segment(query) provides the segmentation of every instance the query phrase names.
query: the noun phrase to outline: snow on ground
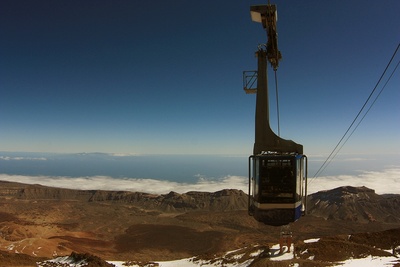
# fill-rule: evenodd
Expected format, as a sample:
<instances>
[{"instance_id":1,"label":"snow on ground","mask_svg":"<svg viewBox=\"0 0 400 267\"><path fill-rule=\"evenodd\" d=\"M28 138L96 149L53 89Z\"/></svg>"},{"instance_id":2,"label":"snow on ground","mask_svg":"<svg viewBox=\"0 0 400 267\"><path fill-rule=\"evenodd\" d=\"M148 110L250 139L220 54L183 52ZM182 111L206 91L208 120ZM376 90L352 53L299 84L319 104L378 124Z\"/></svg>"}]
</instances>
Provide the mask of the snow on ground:
<instances>
[{"instance_id":1,"label":"snow on ground","mask_svg":"<svg viewBox=\"0 0 400 267\"><path fill-rule=\"evenodd\" d=\"M159 264L155 266L162 267L200 267L198 266L205 267L212 267L221 266L221 261L212 262L203 260L198 261L198 260L194 261L194 258L187 258L189 259L184 259L172 261L165 261L153 262ZM241 263L224 264L223 266L230 267L246 267L254 260L248 260L248 261ZM126 266L124 262L116 261L108 261L108 262L113 264L117 267L139 267L139 265L127 265Z\"/></svg>"},{"instance_id":2,"label":"snow on ground","mask_svg":"<svg viewBox=\"0 0 400 267\"><path fill-rule=\"evenodd\" d=\"M270 248L270 260L273 261L277 261L290 260L294 258L294 253L293 255L294 250L294 246L292 243L290 250L290 252L287 252L287 247L284 247L283 252L284 253L280 254L280 245L278 244L274 245Z\"/></svg>"},{"instance_id":3,"label":"snow on ground","mask_svg":"<svg viewBox=\"0 0 400 267\"><path fill-rule=\"evenodd\" d=\"M351 259L341 262L335 263L335 266L348 267L357 267L361 266L366 267L384 267L393 266L399 259L393 256L389 257L378 257L371 256L361 259ZM159 267L200 267L198 266L206 267L210 267L221 266L221 262L208 263L205 261L198 261L194 262L192 257L188 259L185 259L173 261L165 262L157 262ZM271 260L277 261L293 259L293 253L285 253L275 257L271 257ZM222 265L228 267L246 267L253 261L251 260L241 263L236 263ZM124 262L108 261L118 267L137 267L140 265L129 265L131 266L124 265ZM294 266L299 266L295 264Z\"/></svg>"},{"instance_id":4,"label":"snow on ground","mask_svg":"<svg viewBox=\"0 0 400 267\"><path fill-rule=\"evenodd\" d=\"M312 238L314 239L310 239L304 240L304 243L314 243L319 241L321 239L319 238Z\"/></svg>"},{"instance_id":5,"label":"snow on ground","mask_svg":"<svg viewBox=\"0 0 400 267\"><path fill-rule=\"evenodd\" d=\"M259 250L252 252L250 258L241 259L247 254L245 253L241 253L242 248L237 250L229 251L225 253L225 255L220 258L209 260L202 260L195 257L178 260L172 261L156 261L156 266L163 267L214 267L218 266L235 267L246 267L250 265L254 258L261 254L264 250L259 249ZM113 264L117 267L139 267L139 265L126 265L126 263L117 261L107 261Z\"/></svg>"},{"instance_id":6,"label":"snow on ground","mask_svg":"<svg viewBox=\"0 0 400 267\"><path fill-rule=\"evenodd\" d=\"M235 267L248 267L254 259L265 251L261 249L252 252L250 258L246 258L241 262L242 257L246 254L241 253L241 249L238 250L232 251L225 253L225 255L220 258L211 260L201 260L195 257L171 261L155 261L153 266L151 263L145 266L151 267L155 266L160 267L214 267L218 266ZM367 267L385 267L392 266L400 260L394 256L384 257L369 256L361 259L349 259L345 261L333 263L336 265L334 266L349 267L356 267L360 266ZM284 247L283 253L280 253L279 243L270 247L269 254L269 259L272 261L280 261L291 260L295 258L294 253L294 245L292 244L289 253L287 247ZM77 263L72 263L70 257L66 256L47 261L49 262L69 264L62 266L79 267L86 263L84 261ZM133 263L130 265L123 261L107 261L112 264L113 264L117 267L138 267L144 265L138 265ZM303 241L306 243L318 242L320 239L311 239ZM293 263L292 267L298 267L298 263ZM38 267L44 266L39 263Z\"/></svg>"},{"instance_id":7,"label":"snow on ground","mask_svg":"<svg viewBox=\"0 0 400 267\"><path fill-rule=\"evenodd\" d=\"M357 267L361 266L366 267L384 267L393 266L399 259L393 256L387 257L380 257L368 256L368 257L361 259L351 259L341 262L337 263L337 266L348 267Z\"/></svg>"},{"instance_id":8,"label":"snow on ground","mask_svg":"<svg viewBox=\"0 0 400 267\"><path fill-rule=\"evenodd\" d=\"M264 250L258 250L250 254L251 258L244 261L240 263L240 259L245 255L245 253L235 254L235 252L240 252L240 248L239 250L231 251L227 252L221 259L207 260L198 260L194 258L189 258L180 260L165 262L155 262L160 267L214 267L218 266L235 267L246 267L250 265L254 258L261 254ZM293 255L294 247L292 243L291 247L291 252L287 252L287 247L284 247L284 253L280 254L280 248L278 243L270 248L270 260L277 261L290 260L294 258L294 253ZM123 264L123 262L108 261L117 267L129 267ZM236 261L232 263L222 262L225 259L233 259ZM137 267L140 265L131 265L130 267Z\"/></svg>"},{"instance_id":9,"label":"snow on ground","mask_svg":"<svg viewBox=\"0 0 400 267\"><path fill-rule=\"evenodd\" d=\"M190 259L184 259L172 261L164 262L154 262L160 264L157 266L164 267L175 267L173 266L180 267L187 267L200 266L196 264L195 265L192 261L191 263L192 258L188 258ZM112 264L113 264L117 267L135 267L140 265L125 265L126 263L118 261L107 261Z\"/></svg>"},{"instance_id":10,"label":"snow on ground","mask_svg":"<svg viewBox=\"0 0 400 267\"><path fill-rule=\"evenodd\" d=\"M41 263L37 263L37 265L38 267L47 266L45 265L41 265L49 262L63 264L63 266L76 267L82 267L87 265L87 262L84 260L77 262L72 258L69 256L63 256L65 257L60 257L50 260ZM123 266L126 267L128 266Z\"/></svg>"}]
</instances>

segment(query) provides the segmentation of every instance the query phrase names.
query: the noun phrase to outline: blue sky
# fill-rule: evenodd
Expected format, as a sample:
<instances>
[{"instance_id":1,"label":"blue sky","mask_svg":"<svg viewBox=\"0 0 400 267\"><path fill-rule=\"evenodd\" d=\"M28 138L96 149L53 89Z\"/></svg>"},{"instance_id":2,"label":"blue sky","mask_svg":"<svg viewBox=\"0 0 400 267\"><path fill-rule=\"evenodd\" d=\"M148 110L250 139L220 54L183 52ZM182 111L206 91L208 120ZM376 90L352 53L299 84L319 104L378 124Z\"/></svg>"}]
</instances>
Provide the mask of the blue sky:
<instances>
[{"instance_id":1,"label":"blue sky","mask_svg":"<svg viewBox=\"0 0 400 267\"><path fill-rule=\"evenodd\" d=\"M2 0L0 7L0 151L56 152L61 153L95 152L145 154L230 154L251 155L253 146L255 95L245 95L242 89L242 71L256 69L255 53L258 44L266 42L266 35L260 24L250 21L249 6L261 2L249 1L66 1L36 1ZM351 123L378 80L399 42L400 25L399 0L375 1L273 1L278 7L278 41L283 58L278 69L281 137L303 144L306 155L328 155ZM340 152L346 154L396 154L400 148L400 75L397 71L361 125ZM271 123L276 132L275 105L271 103ZM274 99L273 75L270 70L271 99ZM400 59L398 54L395 63Z\"/></svg>"}]
</instances>

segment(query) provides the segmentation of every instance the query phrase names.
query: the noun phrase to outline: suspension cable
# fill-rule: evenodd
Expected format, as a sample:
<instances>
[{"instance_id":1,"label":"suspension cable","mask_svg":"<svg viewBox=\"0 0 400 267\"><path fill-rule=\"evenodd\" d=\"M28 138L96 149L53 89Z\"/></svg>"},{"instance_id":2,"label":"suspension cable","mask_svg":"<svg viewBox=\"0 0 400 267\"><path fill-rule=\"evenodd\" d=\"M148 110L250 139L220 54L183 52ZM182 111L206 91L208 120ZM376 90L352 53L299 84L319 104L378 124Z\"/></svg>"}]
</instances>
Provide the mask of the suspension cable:
<instances>
[{"instance_id":1,"label":"suspension cable","mask_svg":"<svg viewBox=\"0 0 400 267\"><path fill-rule=\"evenodd\" d=\"M321 166L315 174L313 178L313 179L318 177L326 167L333 159L332 155L333 155L340 145L354 124L364 109L380 83L396 54L400 46L400 43L399 43L389 62L386 67L375 86L369 96L360 110L344 134L335 147ZM336 156L338 152L344 144L340 147L340 149L336 152L335 156ZM351 132L351 134L348 138L353 134ZM363 120L361 118L361 120L359 123ZM389 80L391 77L390 75ZM357 124L356 129L358 126ZM366 113L364 116L365 117ZM354 132L355 128L353 131Z\"/></svg>"},{"instance_id":2,"label":"suspension cable","mask_svg":"<svg viewBox=\"0 0 400 267\"><path fill-rule=\"evenodd\" d=\"M322 170L321 173L323 172L330 163L337 155L350 138L361 123L369 112L383 91L397 69L400 64L400 60L399 60L396 66L387 80L367 110L357 124L351 132L346 139L333 156L332 158L325 166Z\"/></svg>"},{"instance_id":3,"label":"suspension cable","mask_svg":"<svg viewBox=\"0 0 400 267\"><path fill-rule=\"evenodd\" d=\"M364 119L371 109L372 107L380 96L383 91L388 83L391 79L393 75L396 71L398 67L400 64L400 60L399 60L392 72L391 74L373 101L365 113L359 121L348 137L347 137L345 141L337 151L332 159L335 158L338 153L347 142Z\"/></svg>"},{"instance_id":4,"label":"suspension cable","mask_svg":"<svg viewBox=\"0 0 400 267\"><path fill-rule=\"evenodd\" d=\"M278 132L278 136L280 136L280 119L279 104L278 87L277 71L278 70L274 69L275 77L275 82L276 96L276 100L277 116Z\"/></svg>"}]
</instances>

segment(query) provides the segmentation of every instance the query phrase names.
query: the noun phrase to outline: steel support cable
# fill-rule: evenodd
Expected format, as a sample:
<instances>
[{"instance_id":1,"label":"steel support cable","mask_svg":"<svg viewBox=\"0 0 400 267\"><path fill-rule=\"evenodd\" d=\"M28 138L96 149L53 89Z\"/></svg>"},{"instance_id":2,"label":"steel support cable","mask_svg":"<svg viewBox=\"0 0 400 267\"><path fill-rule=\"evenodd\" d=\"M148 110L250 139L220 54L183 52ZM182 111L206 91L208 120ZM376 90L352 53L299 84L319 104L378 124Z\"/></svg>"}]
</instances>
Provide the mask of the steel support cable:
<instances>
[{"instance_id":1,"label":"steel support cable","mask_svg":"<svg viewBox=\"0 0 400 267\"><path fill-rule=\"evenodd\" d=\"M280 120L279 103L278 88L278 84L277 73L276 69L274 70L275 76L275 82L276 96L276 100L277 116L278 132L278 136L280 136Z\"/></svg>"},{"instance_id":2,"label":"steel support cable","mask_svg":"<svg viewBox=\"0 0 400 267\"><path fill-rule=\"evenodd\" d=\"M377 95L374 100L369 107L357 124L353 129L341 146L339 148L331 159L325 166L322 170L321 173L323 172L330 163L336 156L347 142L364 119L371 109L383 91L397 69L400 64L400 59L389 77Z\"/></svg>"},{"instance_id":3,"label":"steel support cable","mask_svg":"<svg viewBox=\"0 0 400 267\"><path fill-rule=\"evenodd\" d=\"M399 60L391 74L381 89L378 94L373 101L368 109L358 123L345 141L339 149L339 151L334 155L336 156L337 154L352 135L364 119L371 109L385 88L388 83L391 79L397 69L400 64L400 60Z\"/></svg>"},{"instance_id":4,"label":"steel support cable","mask_svg":"<svg viewBox=\"0 0 400 267\"><path fill-rule=\"evenodd\" d=\"M325 166L327 165L328 161L330 162L332 156L338 148L350 130L362 112L372 96L377 88L394 58L400 46L400 43L399 43L387 65L385 69L379 79L374 88L367 99L362 107L348 128L335 147L321 166L315 174L310 182L314 179L318 177L326 167ZM335 155L336 156L337 152Z\"/></svg>"}]
</instances>

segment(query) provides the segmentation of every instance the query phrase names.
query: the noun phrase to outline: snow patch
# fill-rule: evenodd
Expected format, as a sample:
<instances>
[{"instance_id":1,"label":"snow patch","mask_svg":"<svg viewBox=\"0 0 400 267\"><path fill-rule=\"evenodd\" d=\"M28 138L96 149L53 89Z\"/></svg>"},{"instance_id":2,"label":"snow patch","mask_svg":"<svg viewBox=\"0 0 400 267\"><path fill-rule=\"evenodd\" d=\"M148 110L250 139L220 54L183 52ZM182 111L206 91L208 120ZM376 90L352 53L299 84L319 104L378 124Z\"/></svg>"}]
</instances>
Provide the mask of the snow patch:
<instances>
[{"instance_id":1,"label":"snow patch","mask_svg":"<svg viewBox=\"0 0 400 267\"><path fill-rule=\"evenodd\" d=\"M254 252L249 255L251 257L255 257L261 254L264 250L260 250L262 249L258 250Z\"/></svg>"},{"instance_id":2,"label":"snow patch","mask_svg":"<svg viewBox=\"0 0 400 267\"><path fill-rule=\"evenodd\" d=\"M241 263L235 263L223 264L222 261L212 261L214 260L209 261L205 261L201 260L197 261L198 260L194 261L195 258L186 258L188 259L184 259L172 261L167 261L153 262L157 264L159 264L154 266L163 267L197 267L201 266L202 267L215 267L219 266L230 267L247 267L253 261L251 260ZM117 261L109 261L107 262L113 264L117 267L139 267L143 265L128 265L127 266L125 262Z\"/></svg>"},{"instance_id":3,"label":"snow patch","mask_svg":"<svg viewBox=\"0 0 400 267\"><path fill-rule=\"evenodd\" d=\"M314 243L319 241L321 239L319 238L312 238L314 239L310 239L304 240L304 243Z\"/></svg>"},{"instance_id":4,"label":"snow patch","mask_svg":"<svg viewBox=\"0 0 400 267\"><path fill-rule=\"evenodd\" d=\"M78 262L69 256L62 256L64 257L59 257L51 260L45 261L41 263L37 263L38 265L36 266L41 267L48 266L48 263L53 263L64 264L61 266L76 267L83 267L87 265L87 262L84 260L78 261ZM126 267L125 265L124 267Z\"/></svg>"},{"instance_id":5,"label":"snow patch","mask_svg":"<svg viewBox=\"0 0 400 267\"><path fill-rule=\"evenodd\" d=\"M395 256L387 257L380 257L368 256L368 257L361 259L349 259L345 261L337 263L337 266L348 267L357 267L361 266L366 267L381 267L394 266L395 263L398 263L398 258L394 257Z\"/></svg>"},{"instance_id":6,"label":"snow patch","mask_svg":"<svg viewBox=\"0 0 400 267\"><path fill-rule=\"evenodd\" d=\"M308 249L305 250L299 253L302 255L308 253Z\"/></svg>"},{"instance_id":7,"label":"snow patch","mask_svg":"<svg viewBox=\"0 0 400 267\"><path fill-rule=\"evenodd\" d=\"M294 249L294 245L292 244L290 248L290 252L288 252L288 248L286 247L283 248L283 253L280 253L280 246L278 243L270 248L270 260L273 261L279 261L290 260L294 258L294 254L293 253Z\"/></svg>"}]
</instances>

